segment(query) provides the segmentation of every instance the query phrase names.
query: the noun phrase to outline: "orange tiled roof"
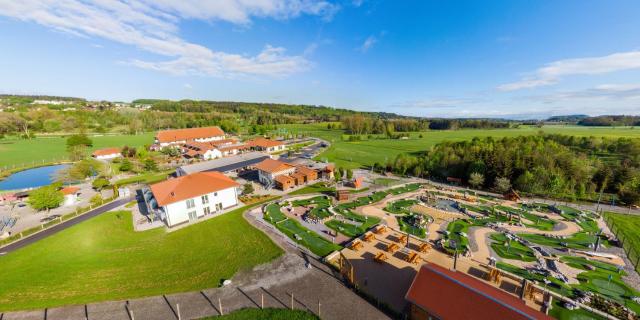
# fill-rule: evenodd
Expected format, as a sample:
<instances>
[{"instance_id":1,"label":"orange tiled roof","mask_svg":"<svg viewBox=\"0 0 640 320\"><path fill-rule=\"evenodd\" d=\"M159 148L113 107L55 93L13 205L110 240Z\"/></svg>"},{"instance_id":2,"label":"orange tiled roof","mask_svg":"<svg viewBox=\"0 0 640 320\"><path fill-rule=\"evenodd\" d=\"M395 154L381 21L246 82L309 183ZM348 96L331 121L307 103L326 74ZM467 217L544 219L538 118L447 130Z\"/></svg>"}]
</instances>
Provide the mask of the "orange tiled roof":
<instances>
[{"instance_id":1,"label":"orange tiled roof","mask_svg":"<svg viewBox=\"0 0 640 320\"><path fill-rule=\"evenodd\" d=\"M424 264L419 271L410 287L406 296L407 300L441 319L476 319L480 320L507 319L521 320L528 319L553 319L543 313L528 306L518 298L462 272L453 271L434 264Z\"/></svg>"},{"instance_id":2,"label":"orange tiled roof","mask_svg":"<svg viewBox=\"0 0 640 320\"><path fill-rule=\"evenodd\" d=\"M276 177L275 176L274 180L282 184L293 183L295 182L293 177L286 175L281 175Z\"/></svg>"},{"instance_id":3,"label":"orange tiled roof","mask_svg":"<svg viewBox=\"0 0 640 320\"><path fill-rule=\"evenodd\" d=\"M63 194L64 195L69 195L77 193L80 189L79 187L69 186L67 187L65 187L60 190Z\"/></svg>"},{"instance_id":4,"label":"orange tiled roof","mask_svg":"<svg viewBox=\"0 0 640 320\"><path fill-rule=\"evenodd\" d=\"M194 128L186 129L181 129L167 130L159 131L156 136L159 142L163 142L165 143L179 141L187 141L196 139L200 138L204 138L222 136L225 134L223 130L216 126L211 127Z\"/></svg>"},{"instance_id":5,"label":"orange tiled roof","mask_svg":"<svg viewBox=\"0 0 640 320\"><path fill-rule=\"evenodd\" d=\"M150 187L158 204L162 206L207 194L213 192L239 186L235 181L220 172L213 171L209 172L203 172L195 173L151 185Z\"/></svg>"},{"instance_id":6,"label":"orange tiled roof","mask_svg":"<svg viewBox=\"0 0 640 320\"><path fill-rule=\"evenodd\" d=\"M315 173L317 174L317 171L313 169L309 168L305 166L300 165L300 166L295 167L297 168L297 172L299 172L304 175L309 175Z\"/></svg>"},{"instance_id":7,"label":"orange tiled roof","mask_svg":"<svg viewBox=\"0 0 640 320\"><path fill-rule=\"evenodd\" d=\"M295 167L287 163L281 161L270 159L265 159L265 160L257 164L256 167L258 169L266 172L273 173L279 172L285 170L292 168L294 168Z\"/></svg>"},{"instance_id":8,"label":"orange tiled roof","mask_svg":"<svg viewBox=\"0 0 640 320\"><path fill-rule=\"evenodd\" d=\"M99 156L103 156L115 154L120 154L121 150L120 148L103 148L105 149L100 149L96 150L91 154L96 157Z\"/></svg>"},{"instance_id":9,"label":"orange tiled roof","mask_svg":"<svg viewBox=\"0 0 640 320\"><path fill-rule=\"evenodd\" d=\"M265 148L279 146L284 144L283 142L264 138L255 138L257 139L250 140L246 142L247 145L253 147L258 147Z\"/></svg>"}]
</instances>

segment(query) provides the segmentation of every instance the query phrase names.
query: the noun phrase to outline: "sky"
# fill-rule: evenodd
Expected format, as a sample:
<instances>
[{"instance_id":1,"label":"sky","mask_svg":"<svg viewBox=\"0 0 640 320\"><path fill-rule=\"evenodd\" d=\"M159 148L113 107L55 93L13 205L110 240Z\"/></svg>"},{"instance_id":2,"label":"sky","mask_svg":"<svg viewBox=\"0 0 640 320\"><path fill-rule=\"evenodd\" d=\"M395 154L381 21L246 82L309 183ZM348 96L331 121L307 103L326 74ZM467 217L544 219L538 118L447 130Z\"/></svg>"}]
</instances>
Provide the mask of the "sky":
<instances>
[{"instance_id":1,"label":"sky","mask_svg":"<svg viewBox=\"0 0 640 320\"><path fill-rule=\"evenodd\" d=\"M154 0L0 0L0 93L72 96L96 100L129 101L140 98L191 99L322 105L366 111L381 111L421 117L498 117L524 119L573 114L640 114L640 1L564 0L495 0L489 1L421 0Z\"/></svg>"}]
</instances>

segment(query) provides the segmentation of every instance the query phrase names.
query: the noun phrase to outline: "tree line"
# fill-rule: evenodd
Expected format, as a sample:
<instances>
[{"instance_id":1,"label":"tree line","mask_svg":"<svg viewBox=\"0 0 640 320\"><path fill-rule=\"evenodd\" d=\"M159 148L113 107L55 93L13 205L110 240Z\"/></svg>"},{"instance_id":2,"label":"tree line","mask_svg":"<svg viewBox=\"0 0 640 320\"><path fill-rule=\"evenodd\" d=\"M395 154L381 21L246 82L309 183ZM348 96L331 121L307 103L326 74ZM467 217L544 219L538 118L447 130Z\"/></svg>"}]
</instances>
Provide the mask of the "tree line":
<instances>
[{"instance_id":1,"label":"tree line","mask_svg":"<svg viewBox=\"0 0 640 320\"><path fill-rule=\"evenodd\" d=\"M341 119L342 128L349 134L357 135L370 134L390 134L394 132L412 132L430 130L445 130L468 129L496 129L509 128L518 124L503 120L479 119L413 119L409 118L399 119L386 119L371 117L361 114L356 115L344 116Z\"/></svg>"},{"instance_id":2,"label":"tree line","mask_svg":"<svg viewBox=\"0 0 640 320\"><path fill-rule=\"evenodd\" d=\"M601 192L616 194L621 201L628 205L638 205L640 201L640 139L620 138L616 139L589 137L580 138L561 135L535 135L495 139L491 137L460 142L443 142L429 149L422 156L414 156L403 154L385 164L375 164L376 169L393 171L399 174L429 177L444 181L449 177L461 179L464 183L480 188L504 192L512 187L523 192L553 198L588 199L597 199Z\"/></svg>"}]
</instances>

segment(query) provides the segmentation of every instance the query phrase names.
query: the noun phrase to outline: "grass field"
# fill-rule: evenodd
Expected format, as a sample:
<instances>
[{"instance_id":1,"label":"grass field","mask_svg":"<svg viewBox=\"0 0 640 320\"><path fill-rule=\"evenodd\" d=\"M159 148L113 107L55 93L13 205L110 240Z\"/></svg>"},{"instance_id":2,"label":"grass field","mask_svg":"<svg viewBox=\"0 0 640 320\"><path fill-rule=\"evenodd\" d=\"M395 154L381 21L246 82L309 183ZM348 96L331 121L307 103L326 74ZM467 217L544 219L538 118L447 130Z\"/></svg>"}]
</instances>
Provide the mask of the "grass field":
<instances>
[{"instance_id":1,"label":"grass field","mask_svg":"<svg viewBox=\"0 0 640 320\"><path fill-rule=\"evenodd\" d=\"M325 256L334 251L342 249L339 245L330 242L314 232L304 227L297 221L291 219L287 219L275 225L277 228L284 233L291 239L298 243L299 243L308 248L314 253L320 256Z\"/></svg>"},{"instance_id":2,"label":"grass field","mask_svg":"<svg viewBox=\"0 0 640 320\"><path fill-rule=\"evenodd\" d=\"M278 127L294 133L302 133L329 141L331 145L326 151L319 155L317 159L326 159L342 167L356 168L362 166L372 165L376 162L383 163L387 160L394 159L398 154L405 153L423 152L432 146L443 141L458 141L469 140L475 137L487 137L491 136L497 138L536 134L540 131L545 133L581 136L624 137L640 137L640 130L623 127L594 127L572 126L545 126L541 128L527 126L511 129L467 129L451 131L430 131L409 133L410 138L405 140L375 139L350 142L343 139L343 130L327 129L327 123L320 123L316 124L304 124L282 125Z\"/></svg>"},{"instance_id":3,"label":"grass field","mask_svg":"<svg viewBox=\"0 0 640 320\"><path fill-rule=\"evenodd\" d=\"M107 300L113 300L196 290L220 286L222 280L231 278L235 273L272 260L284 252L261 232L250 225L242 216L247 207L243 207L218 217L169 233L162 229L156 229L143 232L134 232L129 211L109 212L79 224L0 258L0 268L4 275L0 289L0 311L49 307L66 304L76 304Z\"/></svg>"},{"instance_id":4,"label":"grass field","mask_svg":"<svg viewBox=\"0 0 640 320\"><path fill-rule=\"evenodd\" d=\"M516 241L510 241L504 234L500 233L495 233L490 235L490 238L495 241L491 245L492 248L496 253L499 256L506 259L510 259L519 260L527 262L536 261L536 259L533 250L526 246Z\"/></svg>"},{"instance_id":5,"label":"grass field","mask_svg":"<svg viewBox=\"0 0 640 320\"><path fill-rule=\"evenodd\" d=\"M66 137L53 136L51 137L39 137L30 140L18 139L0 139L0 154L3 154L0 158L0 168L7 166L20 165L28 165L44 161L58 160L67 157L66 144ZM125 145L137 147L142 147L146 144L152 144L155 133L146 133L138 135L125 135L91 136L93 143L92 151L98 149L110 147L121 147Z\"/></svg>"}]
</instances>

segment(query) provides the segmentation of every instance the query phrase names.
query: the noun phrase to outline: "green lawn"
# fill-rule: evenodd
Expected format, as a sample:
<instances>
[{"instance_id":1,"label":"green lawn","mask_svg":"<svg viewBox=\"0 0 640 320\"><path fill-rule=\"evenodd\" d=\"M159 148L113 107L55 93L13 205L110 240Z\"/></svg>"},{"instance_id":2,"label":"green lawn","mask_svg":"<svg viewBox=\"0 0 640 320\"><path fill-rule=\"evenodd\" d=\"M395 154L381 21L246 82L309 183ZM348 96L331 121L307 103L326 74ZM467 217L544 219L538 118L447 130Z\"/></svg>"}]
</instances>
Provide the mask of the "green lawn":
<instances>
[{"instance_id":1,"label":"green lawn","mask_svg":"<svg viewBox=\"0 0 640 320\"><path fill-rule=\"evenodd\" d=\"M350 223L347 223L334 219L326 222L325 224L327 227L335 231L343 234L349 237L353 237L358 236L367 231L363 228Z\"/></svg>"},{"instance_id":2,"label":"green lawn","mask_svg":"<svg viewBox=\"0 0 640 320\"><path fill-rule=\"evenodd\" d=\"M536 261L536 259L533 250L526 246L516 241L509 241L505 235L501 233L495 233L490 235L490 238L495 241L491 245L491 246L498 256L507 259L519 260L527 262Z\"/></svg>"},{"instance_id":3,"label":"green lawn","mask_svg":"<svg viewBox=\"0 0 640 320\"><path fill-rule=\"evenodd\" d=\"M640 231L640 216L620 214L611 212L604 212L604 219L609 227L617 236L621 240L626 251L629 252L629 259L634 263L640 260ZM638 270L638 266L636 266L636 270Z\"/></svg>"},{"instance_id":4,"label":"green lawn","mask_svg":"<svg viewBox=\"0 0 640 320\"><path fill-rule=\"evenodd\" d=\"M162 229L156 229L143 232L133 232L131 212L126 211L105 213L0 258L0 268L4 275L0 287L0 311L50 307L61 305L87 303L96 301L125 299L218 287L222 280L231 278L235 273L272 260L284 252L261 232L250 225L242 216L247 207L243 207L218 217L169 233Z\"/></svg>"},{"instance_id":5,"label":"green lawn","mask_svg":"<svg viewBox=\"0 0 640 320\"><path fill-rule=\"evenodd\" d=\"M319 317L310 312L302 310L296 310L272 308L259 309L255 308L248 308L235 311L229 314L221 316L208 317L200 320L319 320Z\"/></svg>"},{"instance_id":6,"label":"green lawn","mask_svg":"<svg viewBox=\"0 0 640 320\"><path fill-rule=\"evenodd\" d=\"M40 163L43 161L48 162L54 160L66 159L67 155L66 146L66 138L57 136L50 137L39 137L29 140L9 138L4 139L0 139L0 154L3 154L0 158L0 167L16 165L28 165ZM112 147L120 147L127 145L140 148L147 144L152 144L154 139L155 133L151 132L137 135L127 135L91 136L93 142L93 146L90 151L103 148Z\"/></svg>"},{"instance_id":7,"label":"green lawn","mask_svg":"<svg viewBox=\"0 0 640 320\"><path fill-rule=\"evenodd\" d=\"M332 243L314 232L304 227L298 222L292 219L287 219L275 225L280 231L284 233L291 239L310 249L314 253L320 256L325 256L334 251L342 249L339 245Z\"/></svg>"},{"instance_id":8,"label":"green lawn","mask_svg":"<svg viewBox=\"0 0 640 320\"><path fill-rule=\"evenodd\" d=\"M157 172L150 172L141 174L131 177L118 180L114 182L114 185L119 186L123 186L131 184L141 183L146 184L152 184L166 180L168 176L174 173L174 170L167 170L169 171Z\"/></svg>"},{"instance_id":9,"label":"green lawn","mask_svg":"<svg viewBox=\"0 0 640 320\"><path fill-rule=\"evenodd\" d=\"M517 234L522 238L537 244L549 246L559 248L566 247L574 249L579 249L584 250L589 249L589 245L591 244L595 245L596 239L596 235L590 234L586 232L578 232L567 238L563 239L559 239L551 237L547 237L543 235L535 234ZM609 245L605 241L601 239L601 244Z\"/></svg>"},{"instance_id":10,"label":"green lawn","mask_svg":"<svg viewBox=\"0 0 640 320\"><path fill-rule=\"evenodd\" d=\"M266 206L266 219L274 223L276 223L284 220L288 218L281 212L281 207L277 203L273 203Z\"/></svg>"},{"instance_id":11,"label":"green lawn","mask_svg":"<svg viewBox=\"0 0 640 320\"><path fill-rule=\"evenodd\" d=\"M387 160L392 160L398 155L404 153L422 152L442 141L460 141L469 140L475 137L486 137L491 136L495 138L512 137L523 135L534 135L541 131L550 134L563 134L577 136L626 137L640 137L640 130L631 130L626 127L593 127L552 125L539 128L532 126L523 126L511 129L483 129L439 130L420 132L411 132L407 140L375 139L350 142L343 139L343 130L327 129L327 123L318 123L316 124L302 124L280 125L278 129L285 129L289 132L309 135L327 140L332 144L326 151L319 155L317 159L325 159L342 167L354 168L371 165L376 162L383 163Z\"/></svg>"},{"instance_id":12,"label":"green lawn","mask_svg":"<svg viewBox=\"0 0 640 320\"><path fill-rule=\"evenodd\" d=\"M408 214L410 213L409 208L416 204L418 200L406 199L401 199L403 200L398 200L387 204L387 206L383 209L386 211L395 214Z\"/></svg>"},{"instance_id":13,"label":"green lawn","mask_svg":"<svg viewBox=\"0 0 640 320\"><path fill-rule=\"evenodd\" d=\"M415 226L410 223L411 215L404 215L406 216L402 216L397 219L401 231L406 232L413 235L421 238L425 238L426 236L426 230L423 228Z\"/></svg>"}]
</instances>

